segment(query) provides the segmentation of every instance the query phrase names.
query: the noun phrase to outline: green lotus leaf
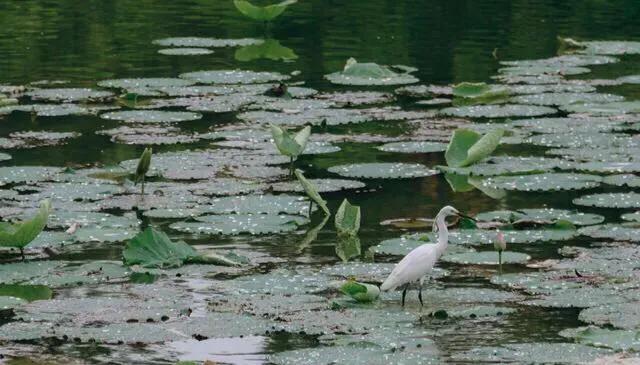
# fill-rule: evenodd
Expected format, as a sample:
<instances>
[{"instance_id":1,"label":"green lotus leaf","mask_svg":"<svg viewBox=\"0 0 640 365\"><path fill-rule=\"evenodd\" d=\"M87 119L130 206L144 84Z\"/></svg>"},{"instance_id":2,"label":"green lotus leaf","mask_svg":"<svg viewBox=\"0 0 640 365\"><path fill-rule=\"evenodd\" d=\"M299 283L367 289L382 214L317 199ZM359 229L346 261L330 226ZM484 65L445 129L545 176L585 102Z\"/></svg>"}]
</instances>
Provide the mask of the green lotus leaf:
<instances>
[{"instance_id":1,"label":"green lotus leaf","mask_svg":"<svg viewBox=\"0 0 640 365\"><path fill-rule=\"evenodd\" d=\"M5 222L0 223L0 246L9 247L23 248L36 239L36 238L46 226L51 209L51 205L49 200L44 200L41 204L38 212L32 219L13 224Z\"/></svg>"},{"instance_id":2,"label":"green lotus leaf","mask_svg":"<svg viewBox=\"0 0 640 365\"><path fill-rule=\"evenodd\" d=\"M489 156L497 147L504 133L503 129L497 129L488 133L483 136L476 132L468 129L457 129L453 135L445 153L445 158L449 166L454 167L463 167L468 166Z\"/></svg>"},{"instance_id":3,"label":"green lotus leaf","mask_svg":"<svg viewBox=\"0 0 640 365\"><path fill-rule=\"evenodd\" d=\"M361 215L360 206L351 205L347 199L344 199L342 203L338 209L335 216L335 226L337 231L339 235L356 236L360 228Z\"/></svg>"},{"instance_id":4,"label":"green lotus leaf","mask_svg":"<svg viewBox=\"0 0 640 365\"><path fill-rule=\"evenodd\" d=\"M489 188L512 191L554 191L575 190L588 189L598 187L603 178L593 175L570 173L545 173L543 174L504 176L491 177L482 181L482 185Z\"/></svg>"},{"instance_id":5,"label":"green lotus leaf","mask_svg":"<svg viewBox=\"0 0 640 365\"><path fill-rule=\"evenodd\" d=\"M248 1L244 0L234 0L234 4L237 10L244 15L252 19L259 21L270 21L282 14L289 5L295 4L298 0L286 0L279 3L266 6L263 7L254 5Z\"/></svg>"},{"instance_id":6,"label":"green lotus leaf","mask_svg":"<svg viewBox=\"0 0 640 365\"><path fill-rule=\"evenodd\" d=\"M141 232L127 243L123 252L123 258L124 264L129 266L134 265L151 268L166 268L179 267L188 263L211 263L229 266L239 266L236 262L220 256L204 256L199 253L192 247L182 241L176 242L171 241L166 234L153 228L148 227L145 231Z\"/></svg>"},{"instance_id":7,"label":"green lotus leaf","mask_svg":"<svg viewBox=\"0 0 640 365\"><path fill-rule=\"evenodd\" d=\"M329 167L328 171L346 177L353 177L377 179L408 178L413 178L430 176L438 174L438 170L432 170L421 164L411 163L372 163L350 164Z\"/></svg>"},{"instance_id":8,"label":"green lotus leaf","mask_svg":"<svg viewBox=\"0 0 640 365\"><path fill-rule=\"evenodd\" d=\"M29 285L7 284L0 284L0 296L5 296L17 298L30 302L38 300L47 300L52 298L53 294L52 290L48 287L44 285Z\"/></svg>"},{"instance_id":9,"label":"green lotus leaf","mask_svg":"<svg viewBox=\"0 0 640 365\"><path fill-rule=\"evenodd\" d=\"M344 262L360 257L361 253L361 244L360 240L357 236L349 235L340 235L337 241L335 250L338 257Z\"/></svg>"},{"instance_id":10,"label":"green lotus leaf","mask_svg":"<svg viewBox=\"0 0 640 365\"><path fill-rule=\"evenodd\" d=\"M498 257L498 253L491 251L485 251L481 252L466 252L454 254L447 254L442 257L442 261L459 264L470 265L499 265ZM502 264L526 264L531 258L530 256L519 252L503 251L502 254Z\"/></svg>"},{"instance_id":11,"label":"green lotus leaf","mask_svg":"<svg viewBox=\"0 0 640 365\"><path fill-rule=\"evenodd\" d=\"M296 169L294 173L309 198L319 206L327 216L331 214L326 204L326 201L320 196L316 187L309 180L305 178L301 170Z\"/></svg>"},{"instance_id":12,"label":"green lotus leaf","mask_svg":"<svg viewBox=\"0 0 640 365\"><path fill-rule=\"evenodd\" d=\"M308 126L295 133L290 132L276 125L271 125L270 127L274 142L281 154L288 156L294 159L303 153L308 141L311 131L311 127Z\"/></svg>"},{"instance_id":13,"label":"green lotus leaf","mask_svg":"<svg viewBox=\"0 0 640 365\"><path fill-rule=\"evenodd\" d=\"M353 280L349 280L341 286L340 291L347 295L348 295L357 301L365 303L374 301L378 298L380 294L380 290L377 286L369 284L363 283L359 283Z\"/></svg>"}]
</instances>

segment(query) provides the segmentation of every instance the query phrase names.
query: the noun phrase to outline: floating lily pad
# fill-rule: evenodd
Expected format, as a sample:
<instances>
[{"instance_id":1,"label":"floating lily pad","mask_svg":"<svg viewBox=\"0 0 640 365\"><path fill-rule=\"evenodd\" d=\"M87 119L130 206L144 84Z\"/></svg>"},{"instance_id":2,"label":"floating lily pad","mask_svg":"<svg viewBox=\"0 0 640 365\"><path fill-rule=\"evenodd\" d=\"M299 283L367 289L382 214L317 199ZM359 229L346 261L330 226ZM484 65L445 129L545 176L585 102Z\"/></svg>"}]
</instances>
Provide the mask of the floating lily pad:
<instances>
[{"instance_id":1,"label":"floating lily pad","mask_svg":"<svg viewBox=\"0 0 640 365\"><path fill-rule=\"evenodd\" d=\"M593 133L606 132L610 131L619 126L619 122L606 118L601 118L595 117L593 118L542 118L517 120L510 123L510 125L519 128L536 133L549 134Z\"/></svg>"},{"instance_id":2,"label":"floating lily pad","mask_svg":"<svg viewBox=\"0 0 640 365\"><path fill-rule=\"evenodd\" d=\"M359 181L343 179L307 179L317 188L317 192L321 193L364 188L367 185ZM305 192L299 182L279 182L270 185L272 190L278 192Z\"/></svg>"},{"instance_id":3,"label":"floating lily pad","mask_svg":"<svg viewBox=\"0 0 640 365\"><path fill-rule=\"evenodd\" d=\"M169 228L182 232L194 234L211 234L234 235L246 233L254 235L273 233L281 233L295 230L301 225L308 223L308 220L300 216L268 214L226 214L224 215L207 215L195 217L198 222L180 222L171 224Z\"/></svg>"},{"instance_id":4,"label":"floating lily pad","mask_svg":"<svg viewBox=\"0 0 640 365\"><path fill-rule=\"evenodd\" d=\"M111 142L118 143L144 145L179 144L193 143L199 140L199 136L192 134L185 134L180 128L172 127L152 127L146 126L142 127L128 126L123 126L107 130L95 131L96 134L111 136Z\"/></svg>"},{"instance_id":5,"label":"floating lily pad","mask_svg":"<svg viewBox=\"0 0 640 365\"><path fill-rule=\"evenodd\" d=\"M569 240L577 235L576 229L533 229L531 230L504 230L500 231L504 236L505 241L512 244L521 243L529 243L559 241ZM469 229L449 230L449 243L452 244L479 246L487 244L493 244L497 239L497 231L491 230ZM417 237L420 239L435 242L433 233Z\"/></svg>"},{"instance_id":6,"label":"floating lily pad","mask_svg":"<svg viewBox=\"0 0 640 365\"><path fill-rule=\"evenodd\" d=\"M324 77L334 84L351 85L392 85L409 84L419 82L419 80L408 72L396 72L389 67L376 64L377 63L360 63L350 57L342 71L331 73Z\"/></svg>"},{"instance_id":7,"label":"floating lily pad","mask_svg":"<svg viewBox=\"0 0 640 365\"><path fill-rule=\"evenodd\" d=\"M347 177L353 177L379 179L392 178L413 178L430 176L438 174L438 171L429 169L425 166L420 164L396 163L365 163L361 164L343 165L330 167L328 171Z\"/></svg>"},{"instance_id":8,"label":"floating lily pad","mask_svg":"<svg viewBox=\"0 0 640 365\"><path fill-rule=\"evenodd\" d=\"M131 123L165 123L189 121L197 120L202 118L202 115L198 113L188 112L165 111L153 110L140 110L136 111L122 111L105 113L101 115L102 119L124 121Z\"/></svg>"},{"instance_id":9,"label":"floating lily pad","mask_svg":"<svg viewBox=\"0 0 640 365\"><path fill-rule=\"evenodd\" d=\"M628 41L583 41L576 44L583 48L582 52L589 54L612 55L639 54L640 52L640 42Z\"/></svg>"},{"instance_id":10,"label":"floating lily pad","mask_svg":"<svg viewBox=\"0 0 640 365\"><path fill-rule=\"evenodd\" d=\"M626 101L628 102L620 101L622 102L598 103L586 103L565 105L561 106L561 109L569 113L583 113L593 115L617 115L631 113L640 113L640 102L634 101Z\"/></svg>"},{"instance_id":11,"label":"floating lily pad","mask_svg":"<svg viewBox=\"0 0 640 365\"><path fill-rule=\"evenodd\" d=\"M442 258L443 261L457 264L472 265L498 265L498 253L493 251L484 251L482 252L472 252L453 254L445 254ZM502 263L507 264L526 264L531 258L530 256L519 252L504 251L502 254Z\"/></svg>"},{"instance_id":12,"label":"floating lily pad","mask_svg":"<svg viewBox=\"0 0 640 365\"><path fill-rule=\"evenodd\" d=\"M620 102L624 100L623 96L611 94L591 93L545 93L541 94L537 94L517 96L511 99L512 102L521 104L545 105L550 106L559 106L578 103L603 103Z\"/></svg>"},{"instance_id":13,"label":"floating lily pad","mask_svg":"<svg viewBox=\"0 0 640 365\"><path fill-rule=\"evenodd\" d=\"M283 81L289 79L289 76L273 72L261 72L237 70L216 70L214 71L202 71L185 73L180 75L180 78L203 84L245 84L264 83L278 81Z\"/></svg>"},{"instance_id":14,"label":"floating lily pad","mask_svg":"<svg viewBox=\"0 0 640 365\"><path fill-rule=\"evenodd\" d=\"M498 347L477 347L470 350L452 355L453 361L466 362L474 362L513 363L524 362L532 364L550 364L554 363L571 364L582 364L612 353L610 350L600 349L585 345L570 343L521 343L519 344L508 344Z\"/></svg>"},{"instance_id":15,"label":"floating lily pad","mask_svg":"<svg viewBox=\"0 0 640 365\"><path fill-rule=\"evenodd\" d=\"M381 243L377 245L372 247L372 251L379 254L384 255L404 256L410 252L414 249L427 242L421 240L402 237L403 238L390 239L382 241Z\"/></svg>"},{"instance_id":16,"label":"floating lily pad","mask_svg":"<svg viewBox=\"0 0 640 365\"><path fill-rule=\"evenodd\" d=\"M54 167L34 166L15 166L11 167L0 167L0 184L23 183L32 183L42 181L52 180L57 173L58 173L62 170Z\"/></svg>"},{"instance_id":17,"label":"floating lily pad","mask_svg":"<svg viewBox=\"0 0 640 365\"><path fill-rule=\"evenodd\" d=\"M595 238L606 238L618 241L640 241L640 226L635 223L625 223L621 224L606 224L584 227L579 230L579 233L583 235Z\"/></svg>"},{"instance_id":18,"label":"floating lily pad","mask_svg":"<svg viewBox=\"0 0 640 365\"><path fill-rule=\"evenodd\" d=\"M170 38L158 39L152 42L153 44L165 47L184 47L207 48L215 48L228 47L245 46L262 43L264 40L251 38L231 39L224 39L200 37L174 37Z\"/></svg>"},{"instance_id":19,"label":"floating lily pad","mask_svg":"<svg viewBox=\"0 0 640 365\"><path fill-rule=\"evenodd\" d=\"M445 151L447 147L447 143L436 142L408 141L404 142L396 142L390 143L377 147L377 149L387 152L408 153L426 153L441 152Z\"/></svg>"},{"instance_id":20,"label":"floating lily pad","mask_svg":"<svg viewBox=\"0 0 640 365\"><path fill-rule=\"evenodd\" d=\"M573 204L586 206L590 206L606 208L640 208L640 194L631 192L629 193L604 193L587 195L573 200Z\"/></svg>"},{"instance_id":21,"label":"floating lily pad","mask_svg":"<svg viewBox=\"0 0 640 365\"><path fill-rule=\"evenodd\" d=\"M434 353L420 349L418 349L423 351L390 351L391 347L387 348L362 340L364 341L355 341L345 346L329 346L305 349L293 350L278 353L269 356L269 362L274 364L283 365L313 365L318 364L319 359L331 359L333 364L368 365L397 364L436 364L440 362L439 357Z\"/></svg>"},{"instance_id":22,"label":"floating lily pad","mask_svg":"<svg viewBox=\"0 0 640 365\"><path fill-rule=\"evenodd\" d=\"M579 319L584 322L591 323L600 326L605 326L610 325L616 328L627 329L640 329L640 307L635 303L617 303L588 308L580 312Z\"/></svg>"},{"instance_id":23,"label":"floating lily pad","mask_svg":"<svg viewBox=\"0 0 640 365\"><path fill-rule=\"evenodd\" d=\"M107 88L113 88L129 90L136 89L155 88L168 87L189 86L194 84L193 81L175 78L133 78L131 79L119 79L105 80L98 82L99 86Z\"/></svg>"},{"instance_id":24,"label":"floating lily pad","mask_svg":"<svg viewBox=\"0 0 640 365\"><path fill-rule=\"evenodd\" d=\"M387 93L371 91L348 91L344 92L323 93L315 95L316 98L329 101L338 105L351 107L352 106L379 104L387 103L393 100L393 96Z\"/></svg>"},{"instance_id":25,"label":"floating lily pad","mask_svg":"<svg viewBox=\"0 0 640 365\"><path fill-rule=\"evenodd\" d=\"M557 169L568 169L572 167L572 164L561 159L538 157L524 157L502 156L495 156L477 163L471 166L458 168L444 167L437 167L446 172L461 175L489 176L508 175L531 173L540 173Z\"/></svg>"},{"instance_id":26,"label":"floating lily pad","mask_svg":"<svg viewBox=\"0 0 640 365\"><path fill-rule=\"evenodd\" d=\"M9 114L16 111L35 114L36 116L47 117L56 117L74 115L86 115L91 113L90 109L73 104L32 104L30 105L13 105L0 107L0 115Z\"/></svg>"},{"instance_id":27,"label":"floating lily pad","mask_svg":"<svg viewBox=\"0 0 640 365\"><path fill-rule=\"evenodd\" d=\"M205 48L184 48L167 48L158 50L158 54L159 53L163 55L180 56L189 56L204 55L208 55L214 53L213 51Z\"/></svg>"},{"instance_id":28,"label":"floating lily pad","mask_svg":"<svg viewBox=\"0 0 640 365\"><path fill-rule=\"evenodd\" d=\"M62 88L58 89L37 89L26 93L25 95L35 100L42 100L54 102L67 102L71 103L76 102L99 101L111 98L115 95L108 91L102 91L85 88Z\"/></svg>"},{"instance_id":29,"label":"floating lily pad","mask_svg":"<svg viewBox=\"0 0 640 365\"><path fill-rule=\"evenodd\" d=\"M627 213L622 215L621 218L624 220L638 222L640 222L640 212L636 212L632 213Z\"/></svg>"},{"instance_id":30,"label":"floating lily pad","mask_svg":"<svg viewBox=\"0 0 640 365\"><path fill-rule=\"evenodd\" d=\"M539 174L515 176L500 176L488 178L482 182L482 185L494 189L500 189L514 191L550 191L577 190L593 188L600 185L601 177L593 175L564 173L546 173L544 174Z\"/></svg>"},{"instance_id":31,"label":"floating lily pad","mask_svg":"<svg viewBox=\"0 0 640 365\"><path fill-rule=\"evenodd\" d=\"M219 214L227 214L231 213L240 214L280 214L299 215L306 216L308 209L308 201L301 197L285 195L248 195L244 196L237 196L217 198L212 200L211 204L203 209L206 213Z\"/></svg>"},{"instance_id":32,"label":"floating lily pad","mask_svg":"<svg viewBox=\"0 0 640 365\"><path fill-rule=\"evenodd\" d=\"M563 331L559 334L576 339L577 343L594 346L595 347L608 348L617 351L640 351L640 337L638 331L630 330L614 330L595 327L591 326L585 328L571 329Z\"/></svg>"},{"instance_id":33,"label":"floating lily pad","mask_svg":"<svg viewBox=\"0 0 640 365\"><path fill-rule=\"evenodd\" d=\"M500 74L504 76L527 76L550 75L577 75L591 72L588 68L576 66L569 64L561 64L549 65L535 65L533 64L512 66L499 69Z\"/></svg>"},{"instance_id":34,"label":"floating lily pad","mask_svg":"<svg viewBox=\"0 0 640 365\"><path fill-rule=\"evenodd\" d=\"M559 209L549 208L542 208L540 209L522 209L517 211L503 210L485 212L477 214L475 218L480 221L497 221L509 223L519 220L541 220L552 221L563 220L568 221L575 225L592 225L604 222L604 217L597 214L585 213Z\"/></svg>"},{"instance_id":35,"label":"floating lily pad","mask_svg":"<svg viewBox=\"0 0 640 365\"><path fill-rule=\"evenodd\" d=\"M640 172L640 162L617 162L609 161L607 162L588 162L576 164L575 167L577 170L593 172L600 173L619 173Z\"/></svg>"},{"instance_id":36,"label":"floating lily pad","mask_svg":"<svg viewBox=\"0 0 640 365\"><path fill-rule=\"evenodd\" d=\"M469 106L445 108L440 111L441 114L449 116L464 117L487 118L527 117L539 116L549 114L554 114L558 111L552 108L542 106L538 106L514 104L508 104L504 105L487 105Z\"/></svg>"}]
</instances>

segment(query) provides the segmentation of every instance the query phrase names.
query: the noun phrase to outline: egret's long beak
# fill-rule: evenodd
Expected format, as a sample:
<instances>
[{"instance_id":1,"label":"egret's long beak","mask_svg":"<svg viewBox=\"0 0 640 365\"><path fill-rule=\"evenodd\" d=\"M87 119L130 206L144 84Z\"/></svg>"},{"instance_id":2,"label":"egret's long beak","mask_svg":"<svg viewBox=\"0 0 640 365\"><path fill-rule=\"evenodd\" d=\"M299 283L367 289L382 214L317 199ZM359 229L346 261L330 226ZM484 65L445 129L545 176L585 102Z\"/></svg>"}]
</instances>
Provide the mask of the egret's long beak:
<instances>
[{"instance_id":1,"label":"egret's long beak","mask_svg":"<svg viewBox=\"0 0 640 365\"><path fill-rule=\"evenodd\" d=\"M472 217L459 212L458 214L457 212L457 216L471 220L475 222L477 222L477 220L476 219Z\"/></svg>"}]
</instances>

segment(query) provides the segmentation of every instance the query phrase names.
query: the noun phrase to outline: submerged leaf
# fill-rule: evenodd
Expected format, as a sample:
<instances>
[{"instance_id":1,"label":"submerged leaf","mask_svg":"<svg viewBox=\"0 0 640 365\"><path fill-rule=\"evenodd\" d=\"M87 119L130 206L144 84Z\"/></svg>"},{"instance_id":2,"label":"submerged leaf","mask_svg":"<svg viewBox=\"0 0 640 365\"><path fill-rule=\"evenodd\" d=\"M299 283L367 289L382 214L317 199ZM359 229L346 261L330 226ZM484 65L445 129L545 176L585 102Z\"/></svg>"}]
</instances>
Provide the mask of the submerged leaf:
<instances>
[{"instance_id":1,"label":"submerged leaf","mask_svg":"<svg viewBox=\"0 0 640 365\"><path fill-rule=\"evenodd\" d=\"M497 147L504 133L503 129L497 129L490 132L481 137L479 133L468 129L457 129L453 135L445 153L445 158L449 166L454 167L463 167L468 166L490 155Z\"/></svg>"},{"instance_id":2,"label":"submerged leaf","mask_svg":"<svg viewBox=\"0 0 640 365\"><path fill-rule=\"evenodd\" d=\"M0 284L0 296L7 296L21 299L30 302L38 300L46 300L51 299L53 294L51 289L44 285L29 285L7 284Z\"/></svg>"},{"instance_id":3,"label":"submerged leaf","mask_svg":"<svg viewBox=\"0 0 640 365\"><path fill-rule=\"evenodd\" d=\"M32 219L14 224L3 222L0 225L0 246L23 248L36 239L45 227L46 226L51 209L51 205L49 200L44 200L41 204L38 212Z\"/></svg>"},{"instance_id":4,"label":"submerged leaf","mask_svg":"<svg viewBox=\"0 0 640 365\"><path fill-rule=\"evenodd\" d=\"M252 19L260 21L268 21L272 20L282 14L288 6L297 2L297 0L286 0L279 3L266 6L262 7L254 5L246 0L234 0L234 4L237 10L244 15Z\"/></svg>"},{"instance_id":5,"label":"submerged leaf","mask_svg":"<svg viewBox=\"0 0 640 365\"><path fill-rule=\"evenodd\" d=\"M335 225L339 235L343 235L356 236L360 228L361 214L360 207L358 206L351 205L347 199L344 199L337 212L335 216Z\"/></svg>"}]
</instances>

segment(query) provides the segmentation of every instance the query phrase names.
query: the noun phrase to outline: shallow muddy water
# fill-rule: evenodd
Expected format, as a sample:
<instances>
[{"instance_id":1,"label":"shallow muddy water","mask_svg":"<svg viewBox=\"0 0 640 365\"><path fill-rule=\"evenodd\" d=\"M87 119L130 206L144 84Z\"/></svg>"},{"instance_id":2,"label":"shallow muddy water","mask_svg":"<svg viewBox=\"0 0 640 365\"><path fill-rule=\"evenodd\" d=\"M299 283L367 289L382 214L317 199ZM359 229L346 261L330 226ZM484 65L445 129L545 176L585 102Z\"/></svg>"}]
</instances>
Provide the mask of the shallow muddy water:
<instances>
[{"instance_id":1,"label":"shallow muddy water","mask_svg":"<svg viewBox=\"0 0 640 365\"><path fill-rule=\"evenodd\" d=\"M640 350L640 280L639 219L630 213L640 210L639 141L640 103L640 4L635 1L342 1L300 0L267 25L242 16L230 1L23 1L0 3L0 215L5 222L30 218L44 198L54 205L47 229L27 249L24 264L16 250L0 250L0 308L0 354L6 364L175 364L181 361L251 364L599 363L606 363ZM433 240L430 221L444 205L452 205L486 224L475 230L452 223L450 245L425 288L424 308L410 290L405 308L400 307L400 293L384 293L374 303L357 303L337 290L348 278L379 285L403 255L413 247ZM362 218L357 240L338 239L333 216L325 220L317 206L309 217L305 194L288 172L288 160L272 145L268 122L298 130L305 124L313 125L309 145L294 165L315 182L334 215L344 198L361 208ZM183 240L200 252L213 252L243 263L240 267L192 264L164 269L122 265L125 243L149 226L163 231L174 241ZM444 169L446 144L458 126L486 133L500 127L507 132L492 157L465 168ZM341 72L350 56L362 63L409 66L418 69L394 68L394 77L364 80L379 85L356 85ZM453 97L450 86L466 81L501 85L499 98ZM129 175L146 146L154 148L144 199ZM504 230L508 245L501 270L493 248L497 228ZM34 298L16 290L15 286L45 285L51 298ZM288 84L292 99L264 96L282 80ZM574 49L564 49L558 37L584 42ZM420 223L387 221L403 218L428 219ZM381 86L396 76L408 82Z\"/></svg>"}]
</instances>

